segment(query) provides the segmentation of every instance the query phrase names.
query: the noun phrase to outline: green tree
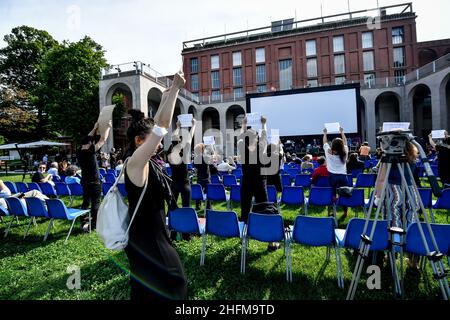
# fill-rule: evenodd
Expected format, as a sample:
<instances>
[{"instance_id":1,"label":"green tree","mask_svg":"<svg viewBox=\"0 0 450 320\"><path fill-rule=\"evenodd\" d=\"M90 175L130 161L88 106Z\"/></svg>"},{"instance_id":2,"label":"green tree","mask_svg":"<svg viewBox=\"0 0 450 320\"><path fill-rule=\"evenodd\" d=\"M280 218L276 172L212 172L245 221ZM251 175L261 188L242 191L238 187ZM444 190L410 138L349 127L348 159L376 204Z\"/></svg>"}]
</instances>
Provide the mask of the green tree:
<instances>
[{"instance_id":1,"label":"green tree","mask_svg":"<svg viewBox=\"0 0 450 320\"><path fill-rule=\"evenodd\" d=\"M48 53L41 64L40 84L35 91L39 103L43 105L53 128L73 138L78 141L91 130L99 114L99 99L98 95L99 87L99 76L101 69L107 66L102 47L88 36L75 43L65 41L57 48Z\"/></svg>"},{"instance_id":2,"label":"green tree","mask_svg":"<svg viewBox=\"0 0 450 320\"><path fill-rule=\"evenodd\" d=\"M121 93L117 93L113 95L112 99L112 103L116 105L113 112L113 128L119 128L122 117L126 114L127 110L126 106L125 105L125 96Z\"/></svg>"}]
</instances>

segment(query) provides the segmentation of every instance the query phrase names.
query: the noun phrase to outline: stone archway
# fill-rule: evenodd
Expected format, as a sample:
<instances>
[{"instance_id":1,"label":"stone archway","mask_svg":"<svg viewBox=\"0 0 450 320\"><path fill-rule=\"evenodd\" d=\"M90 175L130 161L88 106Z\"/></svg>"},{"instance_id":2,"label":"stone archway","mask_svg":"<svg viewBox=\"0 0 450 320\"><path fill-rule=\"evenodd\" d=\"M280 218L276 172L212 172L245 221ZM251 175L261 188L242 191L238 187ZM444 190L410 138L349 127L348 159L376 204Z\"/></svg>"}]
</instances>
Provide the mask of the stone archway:
<instances>
[{"instance_id":1,"label":"stone archway","mask_svg":"<svg viewBox=\"0 0 450 320\"><path fill-rule=\"evenodd\" d=\"M199 119L196 117L198 117L198 113L196 107L194 105L190 105L192 106L189 106L188 111L189 114L192 114L195 119Z\"/></svg>"},{"instance_id":2,"label":"stone archway","mask_svg":"<svg viewBox=\"0 0 450 320\"><path fill-rule=\"evenodd\" d=\"M375 103L375 117L376 133L381 129L384 122L400 122L400 98L395 92L388 91L381 94L376 98Z\"/></svg>"},{"instance_id":3,"label":"stone archway","mask_svg":"<svg viewBox=\"0 0 450 320\"><path fill-rule=\"evenodd\" d=\"M450 72L442 81L440 87L441 110L441 114L442 114L445 120L442 121L443 127L442 129L446 129L449 133L450 131Z\"/></svg>"},{"instance_id":4,"label":"stone archway","mask_svg":"<svg viewBox=\"0 0 450 320\"><path fill-rule=\"evenodd\" d=\"M419 84L411 90L410 96L410 100L412 104L414 134L424 139L426 139L433 127L432 118L432 111L431 90L427 85L423 84Z\"/></svg>"},{"instance_id":5,"label":"stone archway","mask_svg":"<svg viewBox=\"0 0 450 320\"><path fill-rule=\"evenodd\" d=\"M155 87L150 89L147 95L148 109L148 117L152 118L155 116L161 102L162 95L162 91Z\"/></svg>"}]
</instances>

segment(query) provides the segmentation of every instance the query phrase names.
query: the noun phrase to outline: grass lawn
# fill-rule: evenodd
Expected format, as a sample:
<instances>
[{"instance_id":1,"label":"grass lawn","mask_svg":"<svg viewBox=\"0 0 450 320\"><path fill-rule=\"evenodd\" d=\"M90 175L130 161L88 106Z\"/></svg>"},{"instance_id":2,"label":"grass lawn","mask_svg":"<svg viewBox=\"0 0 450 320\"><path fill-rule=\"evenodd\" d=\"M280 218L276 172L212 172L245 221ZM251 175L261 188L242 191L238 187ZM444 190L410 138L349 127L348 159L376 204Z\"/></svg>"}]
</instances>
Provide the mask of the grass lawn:
<instances>
[{"instance_id":1,"label":"grass lawn","mask_svg":"<svg viewBox=\"0 0 450 320\"><path fill-rule=\"evenodd\" d=\"M127 259L123 252L112 252L105 249L95 233L89 234L82 233L77 223L67 245L63 243L70 226L69 222L57 221L46 243L42 241L49 221L38 220L37 226L32 227L27 238L22 240L27 221L21 218L19 226L15 226L7 238L3 239L3 232L11 218L5 218L0 227L0 299L5 300L30 299L56 300L60 299L81 300L125 300L129 298ZM345 283L345 290L338 289L334 253L329 264L325 264L326 248L311 248L296 245L293 250L293 283L287 284L285 277L285 267L284 250L268 253L266 245L251 240L248 251L246 275L240 275L240 243L238 239L222 240L208 237L206 258L204 268L199 266L201 247L201 238L196 237L189 241L178 241L174 243L184 265L188 281L189 298L193 300L218 299L266 299L281 300L288 299L313 300L345 299L356 260L350 251L341 250ZM405 290L407 299L441 299L440 290L431 273L431 269L428 265L424 273L406 269L405 276ZM391 272L385 259L382 271L382 290L367 290L366 283L367 276L364 271L355 299L374 300L394 299ZM81 273L81 290L68 290L66 283L70 275L67 270L70 266L79 266ZM298 212L298 208L282 206L282 214L286 224L292 224ZM308 214L315 216L327 216L327 209L310 208ZM21 176L8 175L0 178L5 181L21 181ZM446 223L445 212L439 212L435 215L439 223ZM356 215L349 209L349 218L340 222L340 227L344 229L350 218ZM214 209L225 210L226 204L213 204ZM73 207L80 207L81 199L76 199ZM234 204L234 210L240 215L238 204ZM338 210L338 217L342 214L342 210ZM64 199L67 205L70 199ZM361 210L358 217L362 217Z\"/></svg>"}]
</instances>

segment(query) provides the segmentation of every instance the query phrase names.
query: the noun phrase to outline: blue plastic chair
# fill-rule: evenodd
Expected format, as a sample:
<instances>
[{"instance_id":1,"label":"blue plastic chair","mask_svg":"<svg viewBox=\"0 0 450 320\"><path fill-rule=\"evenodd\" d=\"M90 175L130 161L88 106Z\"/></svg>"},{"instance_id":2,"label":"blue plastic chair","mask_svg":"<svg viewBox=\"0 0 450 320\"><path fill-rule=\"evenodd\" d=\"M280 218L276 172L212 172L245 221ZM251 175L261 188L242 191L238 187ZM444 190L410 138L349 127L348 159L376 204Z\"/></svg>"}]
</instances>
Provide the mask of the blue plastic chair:
<instances>
[{"instance_id":1,"label":"blue plastic chair","mask_svg":"<svg viewBox=\"0 0 450 320\"><path fill-rule=\"evenodd\" d=\"M309 188L311 187L311 177L312 176L303 174L301 175L297 175L295 179L295 183L294 185L298 187Z\"/></svg>"},{"instance_id":2,"label":"blue plastic chair","mask_svg":"<svg viewBox=\"0 0 450 320\"><path fill-rule=\"evenodd\" d=\"M5 231L4 237L6 238L13 224L17 217L29 217L28 215L28 211L25 204L20 200L20 199L12 197L8 197L10 198L5 198L5 200L7 204L9 216L13 217Z\"/></svg>"},{"instance_id":3,"label":"blue plastic chair","mask_svg":"<svg viewBox=\"0 0 450 320\"><path fill-rule=\"evenodd\" d=\"M102 183L102 190L103 196L106 196L109 191L113 185L112 183Z\"/></svg>"},{"instance_id":4,"label":"blue plastic chair","mask_svg":"<svg viewBox=\"0 0 450 320\"><path fill-rule=\"evenodd\" d=\"M99 174L103 176L104 177L107 173L105 169L103 168L99 168Z\"/></svg>"},{"instance_id":5,"label":"blue plastic chair","mask_svg":"<svg viewBox=\"0 0 450 320\"><path fill-rule=\"evenodd\" d=\"M14 183L13 182L5 181L4 183L9 190L10 190L12 194L14 194L18 193L18 191Z\"/></svg>"},{"instance_id":6,"label":"blue plastic chair","mask_svg":"<svg viewBox=\"0 0 450 320\"><path fill-rule=\"evenodd\" d=\"M292 185L292 181L291 176L287 174L283 174L282 176L281 174L282 183L283 187L290 187Z\"/></svg>"},{"instance_id":7,"label":"blue plastic chair","mask_svg":"<svg viewBox=\"0 0 450 320\"><path fill-rule=\"evenodd\" d=\"M81 185L82 184L74 183L72 184L68 184L68 186L70 190L72 196L83 196L83 189Z\"/></svg>"},{"instance_id":8,"label":"blue plastic chair","mask_svg":"<svg viewBox=\"0 0 450 320\"><path fill-rule=\"evenodd\" d=\"M236 185L238 184L236 176L232 175L228 175L226 174L222 176L224 186L227 187L231 187L232 185Z\"/></svg>"},{"instance_id":9,"label":"blue plastic chair","mask_svg":"<svg viewBox=\"0 0 450 320\"><path fill-rule=\"evenodd\" d=\"M407 252L421 256L427 256L427 252L424 245L420 234L418 224L414 223L409 226L407 231L406 240L406 252ZM447 255L450 253L450 225L438 224L430 224L440 253ZM436 251L430 236L430 234L426 223L421 223L422 229L426 239L430 252Z\"/></svg>"},{"instance_id":10,"label":"blue plastic chair","mask_svg":"<svg viewBox=\"0 0 450 320\"><path fill-rule=\"evenodd\" d=\"M334 195L333 190L332 188L328 188L312 187L310 191L309 198L306 199L305 212L307 214L308 207L311 205L316 206L332 206L333 208L334 213L336 214L336 208L335 204L333 200Z\"/></svg>"},{"instance_id":11,"label":"blue plastic chair","mask_svg":"<svg viewBox=\"0 0 450 320\"><path fill-rule=\"evenodd\" d=\"M203 235L205 227L204 225L198 217L197 212L192 208L180 208L178 209L172 210L168 212L168 226L169 230L181 233L190 234Z\"/></svg>"},{"instance_id":12,"label":"blue plastic chair","mask_svg":"<svg viewBox=\"0 0 450 320\"><path fill-rule=\"evenodd\" d=\"M41 183L40 186L43 194L49 197L57 197L57 193L54 187L49 183Z\"/></svg>"},{"instance_id":13,"label":"blue plastic chair","mask_svg":"<svg viewBox=\"0 0 450 320\"><path fill-rule=\"evenodd\" d=\"M313 168L307 168L309 169L305 169L301 170L301 173L307 175L311 175L313 174L315 169Z\"/></svg>"},{"instance_id":14,"label":"blue plastic chair","mask_svg":"<svg viewBox=\"0 0 450 320\"><path fill-rule=\"evenodd\" d=\"M289 274L288 261L287 248L289 244L288 235L285 231L283 219L281 215L267 215L254 213L250 213L248 219L248 224L245 228L242 244L242 253L241 258L243 261L241 264L241 273L245 275L246 263L246 254L249 241L251 239L261 242L269 243L278 242L284 242L286 263L286 278L289 283Z\"/></svg>"},{"instance_id":15,"label":"blue plastic chair","mask_svg":"<svg viewBox=\"0 0 450 320\"><path fill-rule=\"evenodd\" d=\"M314 183L314 187L327 188L331 187L329 180L329 177L318 177L315 184Z\"/></svg>"},{"instance_id":16,"label":"blue plastic chair","mask_svg":"<svg viewBox=\"0 0 450 320\"><path fill-rule=\"evenodd\" d=\"M330 262L330 256L331 248L334 248L336 260L338 285L340 288L344 288L344 280L340 253L340 249L336 242L335 233L335 221L332 217L322 218L301 216L297 216L294 223L290 238L290 244L298 244L316 247L327 247L326 263ZM288 254L289 258L289 279L292 283L292 261L291 246L289 246Z\"/></svg>"},{"instance_id":17,"label":"blue plastic chair","mask_svg":"<svg viewBox=\"0 0 450 320\"><path fill-rule=\"evenodd\" d=\"M433 211L432 212L433 206L432 193L432 189L426 188L418 188L420 196L425 208L429 210L429 213L431 217L433 223L435 223L435 219Z\"/></svg>"},{"instance_id":18,"label":"blue plastic chair","mask_svg":"<svg viewBox=\"0 0 450 320\"><path fill-rule=\"evenodd\" d=\"M205 231L202 237L202 250L200 262L200 265L204 265L206 252L206 247L207 235L211 235L219 237L228 239L233 238L239 238L242 242L243 236L244 226L244 222L239 222L237 214L234 212L222 212L210 210L206 210L206 222ZM241 264L242 262L242 256L241 258ZM242 270L242 264L241 267Z\"/></svg>"},{"instance_id":19,"label":"blue plastic chair","mask_svg":"<svg viewBox=\"0 0 450 320\"><path fill-rule=\"evenodd\" d=\"M107 174L111 174L116 177L117 177L117 171L114 169L108 169L107 172Z\"/></svg>"},{"instance_id":20,"label":"blue plastic chair","mask_svg":"<svg viewBox=\"0 0 450 320\"><path fill-rule=\"evenodd\" d=\"M351 171L352 177L354 179L358 177L358 175L363 174L363 170L361 169L356 169Z\"/></svg>"},{"instance_id":21,"label":"blue plastic chair","mask_svg":"<svg viewBox=\"0 0 450 320\"><path fill-rule=\"evenodd\" d=\"M16 182L15 184L18 192L21 193L25 193L29 191L28 187L25 183L21 182Z\"/></svg>"},{"instance_id":22,"label":"blue plastic chair","mask_svg":"<svg viewBox=\"0 0 450 320\"><path fill-rule=\"evenodd\" d=\"M266 188L268 197L268 201L273 203L277 205L279 205L280 200L278 196L278 192L276 189L276 187L272 185L268 185Z\"/></svg>"},{"instance_id":23,"label":"blue plastic chair","mask_svg":"<svg viewBox=\"0 0 450 320\"><path fill-rule=\"evenodd\" d=\"M71 192L67 184L63 183L55 183L55 188L58 196L72 196Z\"/></svg>"},{"instance_id":24,"label":"blue plastic chair","mask_svg":"<svg viewBox=\"0 0 450 320\"><path fill-rule=\"evenodd\" d=\"M116 176L114 174L108 173L105 176L105 181L106 183L110 183L114 184L116 179Z\"/></svg>"},{"instance_id":25,"label":"blue plastic chair","mask_svg":"<svg viewBox=\"0 0 450 320\"><path fill-rule=\"evenodd\" d=\"M42 191L38 183L30 182L32 183L28 183L28 187L29 191L35 190L41 192L42 194Z\"/></svg>"},{"instance_id":26,"label":"blue plastic chair","mask_svg":"<svg viewBox=\"0 0 450 320\"><path fill-rule=\"evenodd\" d=\"M357 177L357 179L354 185L355 188L371 188L375 187L375 186L377 175L373 174L359 174Z\"/></svg>"},{"instance_id":27,"label":"blue plastic chair","mask_svg":"<svg viewBox=\"0 0 450 320\"><path fill-rule=\"evenodd\" d=\"M217 175L211 175L211 183L214 184L222 184L222 182L219 176Z\"/></svg>"},{"instance_id":28,"label":"blue plastic chair","mask_svg":"<svg viewBox=\"0 0 450 320\"><path fill-rule=\"evenodd\" d=\"M288 168L286 172L286 174L288 174L289 175L291 180L295 179L295 177L300 174L301 174L301 173L300 169L294 168Z\"/></svg>"},{"instance_id":29,"label":"blue plastic chair","mask_svg":"<svg viewBox=\"0 0 450 320\"><path fill-rule=\"evenodd\" d=\"M235 169L237 170L233 170L232 173L236 178L237 179L241 179L243 174L242 170L240 169Z\"/></svg>"},{"instance_id":30,"label":"blue plastic chair","mask_svg":"<svg viewBox=\"0 0 450 320\"><path fill-rule=\"evenodd\" d=\"M228 204L229 200L229 196L226 193L225 188L223 184L207 184L206 191L206 198L208 201L225 202Z\"/></svg>"},{"instance_id":31,"label":"blue plastic chair","mask_svg":"<svg viewBox=\"0 0 450 320\"><path fill-rule=\"evenodd\" d=\"M450 205L450 189L446 189L444 190L443 191L441 197L439 197L434 205L433 204L433 209L436 209L447 210L447 222L449 221Z\"/></svg>"},{"instance_id":32,"label":"blue plastic chair","mask_svg":"<svg viewBox=\"0 0 450 320\"><path fill-rule=\"evenodd\" d=\"M306 211L306 203L304 195L304 191L302 187L284 187L282 193L281 199L281 203L288 205L299 206L299 207L304 206L305 206L305 213Z\"/></svg>"},{"instance_id":33,"label":"blue plastic chair","mask_svg":"<svg viewBox=\"0 0 450 320\"><path fill-rule=\"evenodd\" d=\"M119 191L123 197L127 197L128 195L126 190L125 185L124 183L118 183L117 186L119 190Z\"/></svg>"},{"instance_id":34,"label":"blue plastic chair","mask_svg":"<svg viewBox=\"0 0 450 320\"><path fill-rule=\"evenodd\" d=\"M364 189L352 189L352 194L350 198L343 197L339 197L337 201L336 206L354 208L362 208L365 215L365 212L366 214Z\"/></svg>"},{"instance_id":35,"label":"blue plastic chair","mask_svg":"<svg viewBox=\"0 0 450 320\"><path fill-rule=\"evenodd\" d=\"M28 214L30 217L37 218L49 218L49 215L46 206L45 206L43 201L38 198L25 198L25 199L27 206ZM30 219L29 223L26 229L23 240L24 239L25 239L31 226L32 220L34 219Z\"/></svg>"},{"instance_id":36,"label":"blue plastic chair","mask_svg":"<svg viewBox=\"0 0 450 320\"><path fill-rule=\"evenodd\" d=\"M44 241L46 241L50 232L50 231L53 226L55 220L63 220L72 221L72 223L67 236L65 240L66 245L70 236L75 222L77 218L86 214L89 214L89 222L91 219L90 210L86 210L70 208L67 208L62 200L58 199L51 199L46 201L47 207L50 220L46 233L44 237Z\"/></svg>"},{"instance_id":37,"label":"blue plastic chair","mask_svg":"<svg viewBox=\"0 0 450 320\"><path fill-rule=\"evenodd\" d=\"M202 186L198 184L192 184L191 187L191 200L193 201L197 201L197 200L202 202L206 201L206 195L204 194Z\"/></svg>"},{"instance_id":38,"label":"blue plastic chair","mask_svg":"<svg viewBox=\"0 0 450 320\"><path fill-rule=\"evenodd\" d=\"M346 248L358 250L360 245L361 240L361 236L363 232L365 223L365 219L354 218L350 220L346 230L340 229L335 229L336 240L341 248ZM379 220L376 227L372 244L369 250L375 252L387 250L389 245L388 238L388 221L384 220ZM369 236L373 225L374 221L370 220L368 226L367 233Z\"/></svg>"}]
</instances>

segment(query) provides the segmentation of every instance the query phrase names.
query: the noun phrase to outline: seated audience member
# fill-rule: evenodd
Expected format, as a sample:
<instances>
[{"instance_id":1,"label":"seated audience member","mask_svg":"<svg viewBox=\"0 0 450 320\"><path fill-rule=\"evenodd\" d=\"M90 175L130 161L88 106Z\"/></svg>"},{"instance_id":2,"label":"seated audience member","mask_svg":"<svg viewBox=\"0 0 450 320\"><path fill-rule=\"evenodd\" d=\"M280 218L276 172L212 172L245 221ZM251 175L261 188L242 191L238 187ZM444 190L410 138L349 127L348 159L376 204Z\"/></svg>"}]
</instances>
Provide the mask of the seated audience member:
<instances>
[{"instance_id":1,"label":"seated audience member","mask_svg":"<svg viewBox=\"0 0 450 320\"><path fill-rule=\"evenodd\" d=\"M61 161L58 165L58 174L59 176L64 175L65 175L65 171L67 170L68 166L68 162L65 160Z\"/></svg>"},{"instance_id":2,"label":"seated audience member","mask_svg":"<svg viewBox=\"0 0 450 320\"><path fill-rule=\"evenodd\" d=\"M365 164L364 162L359 160L358 157L359 156L355 153L351 153L347 162L347 173L350 174L351 174L353 170L364 170L365 168Z\"/></svg>"},{"instance_id":3,"label":"seated audience member","mask_svg":"<svg viewBox=\"0 0 450 320\"><path fill-rule=\"evenodd\" d=\"M319 165L320 166L316 169L315 170L312 175L312 184L315 185L319 177L329 177L330 174L329 173L327 169L326 160L326 158L324 157L319 157L317 161Z\"/></svg>"},{"instance_id":4,"label":"seated audience member","mask_svg":"<svg viewBox=\"0 0 450 320\"><path fill-rule=\"evenodd\" d=\"M359 149L360 159L363 160L369 159L369 157L371 149L369 146L368 142L364 142L362 146Z\"/></svg>"},{"instance_id":5,"label":"seated audience member","mask_svg":"<svg viewBox=\"0 0 450 320\"><path fill-rule=\"evenodd\" d=\"M307 156L303 157L301 165L301 168L302 172L303 170L314 169L314 166L312 162L312 156L310 155L305 155Z\"/></svg>"},{"instance_id":6,"label":"seated audience member","mask_svg":"<svg viewBox=\"0 0 450 320\"><path fill-rule=\"evenodd\" d=\"M25 193L22 193L12 194L9 188L4 184L2 180L0 180L0 206L7 208L7 206L6 202L3 198L13 197L21 199L25 206L26 204L24 197L25 198L38 198L44 201L50 198L44 195L40 192L36 190L32 190Z\"/></svg>"},{"instance_id":7,"label":"seated audience member","mask_svg":"<svg viewBox=\"0 0 450 320\"><path fill-rule=\"evenodd\" d=\"M66 171L66 175L65 182L67 184L81 184L81 180L80 178L76 176L78 169L76 166L71 165Z\"/></svg>"},{"instance_id":8,"label":"seated audience member","mask_svg":"<svg viewBox=\"0 0 450 320\"><path fill-rule=\"evenodd\" d=\"M231 165L229 162L231 160L227 159L224 159L226 160L222 160L222 161L217 167L218 172L228 174L226 173L230 173L231 171L236 169L236 167Z\"/></svg>"},{"instance_id":9,"label":"seated audience member","mask_svg":"<svg viewBox=\"0 0 450 320\"><path fill-rule=\"evenodd\" d=\"M56 162L52 162L50 165L50 167L47 172L47 174L52 175L52 180L55 180L55 177L59 179L60 177L58 171L58 163Z\"/></svg>"},{"instance_id":10,"label":"seated audience member","mask_svg":"<svg viewBox=\"0 0 450 320\"><path fill-rule=\"evenodd\" d=\"M49 183L53 185L54 185L54 182L52 180L53 176L51 175L44 176L44 174L46 170L46 164L42 163L38 165L38 171L36 171L32 177L32 182L37 183Z\"/></svg>"},{"instance_id":11,"label":"seated audience member","mask_svg":"<svg viewBox=\"0 0 450 320\"><path fill-rule=\"evenodd\" d=\"M293 154L292 155L292 161L290 161L296 164L301 166L302 164L302 160L300 158L299 159L295 153Z\"/></svg>"},{"instance_id":12,"label":"seated audience member","mask_svg":"<svg viewBox=\"0 0 450 320\"><path fill-rule=\"evenodd\" d=\"M6 198L11 196L11 192L9 188L6 186L2 180L0 180L0 198Z\"/></svg>"}]
</instances>

